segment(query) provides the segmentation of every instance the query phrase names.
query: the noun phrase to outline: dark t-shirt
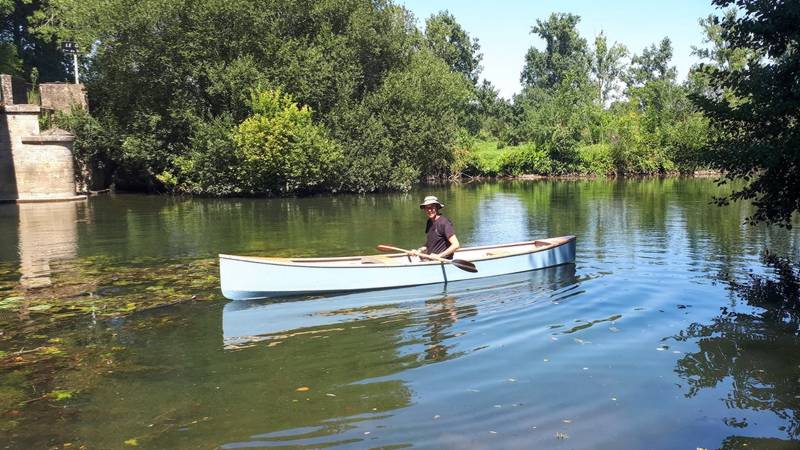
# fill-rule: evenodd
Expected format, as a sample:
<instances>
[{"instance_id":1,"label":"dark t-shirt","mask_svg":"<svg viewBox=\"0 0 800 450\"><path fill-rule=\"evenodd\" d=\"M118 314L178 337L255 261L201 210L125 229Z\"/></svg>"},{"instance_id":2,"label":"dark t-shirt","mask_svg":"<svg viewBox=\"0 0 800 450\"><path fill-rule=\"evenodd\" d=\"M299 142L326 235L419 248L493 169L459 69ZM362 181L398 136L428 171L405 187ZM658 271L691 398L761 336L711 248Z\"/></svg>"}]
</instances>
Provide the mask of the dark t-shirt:
<instances>
[{"instance_id":1,"label":"dark t-shirt","mask_svg":"<svg viewBox=\"0 0 800 450\"><path fill-rule=\"evenodd\" d=\"M427 254L436 253L440 253L446 250L450 245L449 238L455 234L454 231L453 226L449 219L443 216L439 216L435 222L430 219L428 219L426 226L427 242L426 240ZM450 255L446 258L452 259L453 255Z\"/></svg>"}]
</instances>

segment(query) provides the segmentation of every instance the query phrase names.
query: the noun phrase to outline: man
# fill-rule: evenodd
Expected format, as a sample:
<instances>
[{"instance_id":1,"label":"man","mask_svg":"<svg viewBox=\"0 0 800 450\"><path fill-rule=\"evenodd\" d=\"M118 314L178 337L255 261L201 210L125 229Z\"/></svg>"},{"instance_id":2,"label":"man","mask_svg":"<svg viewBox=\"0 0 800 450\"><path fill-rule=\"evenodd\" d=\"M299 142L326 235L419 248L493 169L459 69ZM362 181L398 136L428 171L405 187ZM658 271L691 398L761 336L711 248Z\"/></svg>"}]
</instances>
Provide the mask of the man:
<instances>
[{"instance_id":1,"label":"man","mask_svg":"<svg viewBox=\"0 0 800 450\"><path fill-rule=\"evenodd\" d=\"M445 206L434 196L427 196L419 206L425 213L428 218L426 226L426 232L427 236L426 245L412 252L414 254L423 258L427 255L436 256L448 259L452 259L454 254L460 247L459 242L454 232L453 226L449 219L441 215L440 210Z\"/></svg>"}]
</instances>

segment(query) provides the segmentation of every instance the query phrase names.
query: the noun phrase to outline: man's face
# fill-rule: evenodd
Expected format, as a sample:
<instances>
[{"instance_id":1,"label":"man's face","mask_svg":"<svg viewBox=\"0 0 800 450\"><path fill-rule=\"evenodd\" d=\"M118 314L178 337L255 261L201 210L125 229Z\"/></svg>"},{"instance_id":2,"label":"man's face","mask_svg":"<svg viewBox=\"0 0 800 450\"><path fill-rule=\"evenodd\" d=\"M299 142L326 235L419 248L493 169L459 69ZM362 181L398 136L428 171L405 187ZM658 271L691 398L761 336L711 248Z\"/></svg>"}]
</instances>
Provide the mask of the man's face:
<instances>
[{"instance_id":1,"label":"man's face","mask_svg":"<svg viewBox=\"0 0 800 450\"><path fill-rule=\"evenodd\" d=\"M427 205L423 207L423 209L428 218L433 219L438 215L438 211L439 209L438 205L434 204L430 205Z\"/></svg>"}]
</instances>

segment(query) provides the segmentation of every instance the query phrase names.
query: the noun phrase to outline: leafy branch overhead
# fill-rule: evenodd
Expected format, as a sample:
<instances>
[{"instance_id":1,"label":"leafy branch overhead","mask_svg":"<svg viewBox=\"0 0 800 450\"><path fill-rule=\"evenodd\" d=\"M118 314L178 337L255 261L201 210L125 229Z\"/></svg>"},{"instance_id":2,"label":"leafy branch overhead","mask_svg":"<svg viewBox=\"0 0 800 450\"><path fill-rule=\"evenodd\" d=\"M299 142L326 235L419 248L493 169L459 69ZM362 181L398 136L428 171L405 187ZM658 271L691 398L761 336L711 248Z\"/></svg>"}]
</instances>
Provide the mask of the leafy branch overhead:
<instances>
[{"instance_id":1,"label":"leafy branch overhead","mask_svg":"<svg viewBox=\"0 0 800 450\"><path fill-rule=\"evenodd\" d=\"M791 228L792 214L800 210L800 100L800 8L791 2L764 2L753 0L714 0L719 7L736 7L739 13L727 12L721 17L710 17L703 22L711 37L712 48L697 53L711 60L701 68L710 88L693 96L693 100L711 120L712 127L707 157L711 165L724 173L724 181L743 181L730 196L718 199L723 204L731 200L750 200L757 208L750 221L766 221Z\"/></svg>"}]
</instances>

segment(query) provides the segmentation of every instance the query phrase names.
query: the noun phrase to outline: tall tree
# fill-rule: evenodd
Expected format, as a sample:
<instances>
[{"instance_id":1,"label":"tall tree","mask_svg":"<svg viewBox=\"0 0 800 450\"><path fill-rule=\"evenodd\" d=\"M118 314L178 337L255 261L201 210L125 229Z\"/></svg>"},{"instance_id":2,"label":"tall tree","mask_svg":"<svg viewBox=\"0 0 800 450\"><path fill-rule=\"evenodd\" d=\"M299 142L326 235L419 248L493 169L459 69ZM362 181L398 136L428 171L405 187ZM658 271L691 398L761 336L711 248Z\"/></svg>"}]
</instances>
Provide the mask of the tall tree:
<instances>
[{"instance_id":1,"label":"tall tree","mask_svg":"<svg viewBox=\"0 0 800 450\"><path fill-rule=\"evenodd\" d=\"M602 31L595 39L595 48L592 61L592 73L597 84L598 92L598 100L601 106L606 105L610 100L613 92L625 69L624 59L628 54L627 48L623 45L616 42L609 47L605 34Z\"/></svg>"},{"instance_id":2,"label":"tall tree","mask_svg":"<svg viewBox=\"0 0 800 450\"><path fill-rule=\"evenodd\" d=\"M704 35L703 41L707 46L702 47L692 46L692 55L700 58L702 62L693 66L690 70L688 80L690 90L700 95L715 96L723 95L728 96L728 100L734 103L738 101L732 94L731 90L718 91L712 85L709 79L711 70L737 71L742 69L752 60L758 57L750 48L734 47L724 38L721 22L714 14L698 20ZM736 8L730 8L723 11L722 20L735 21Z\"/></svg>"},{"instance_id":3,"label":"tall tree","mask_svg":"<svg viewBox=\"0 0 800 450\"><path fill-rule=\"evenodd\" d=\"M763 221L791 228L792 214L800 210L800 88L800 10L796 1L782 0L712 0L719 7L737 6L739 13L710 19L710 24L719 27L721 39L730 50L742 49L757 55L741 67L708 67L710 85L718 91L730 92L732 96L696 95L692 98L710 119L714 130L708 149L710 164L724 173L722 181L742 180L745 186L738 187L728 196L718 199L720 203L743 199L751 200L757 209L750 218L751 222Z\"/></svg>"},{"instance_id":4,"label":"tall tree","mask_svg":"<svg viewBox=\"0 0 800 450\"><path fill-rule=\"evenodd\" d=\"M675 82L677 76L677 69L669 64L673 55L673 51L671 41L668 37L664 37L658 44L653 44L649 47L645 48L640 55L634 55L631 60L631 64L626 81L629 86L641 86L645 84L649 81L663 80Z\"/></svg>"},{"instance_id":5,"label":"tall tree","mask_svg":"<svg viewBox=\"0 0 800 450\"><path fill-rule=\"evenodd\" d=\"M546 45L544 52L532 46L526 54L524 67L521 76L521 81L524 86L530 87L551 88L568 79L573 82L581 83L588 80L588 72L590 64L590 59L586 40L579 35L576 27L581 18L577 15L565 13L553 13L546 22L537 19L536 25L532 27L531 34L536 34L545 41Z\"/></svg>"},{"instance_id":6,"label":"tall tree","mask_svg":"<svg viewBox=\"0 0 800 450\"><path fill-rule=\"evenodd\" d=\"M0 0L0 66L5 70L12 72L17 75L28 77L35 67L39 81L62 81L67 79L69 61L60 49L57 41L51 37L41 35L35 32L33 24L44 18L44 10L48 8L49 2L45 0Z\"/></svg>"},{"instance_id":7,"label":"tall tree","mask_svg":"<svg viewBox=\"0 0 800 450\"><path fill-rule=\"evenodd\" d=\"M450 66L451 70L462 74L476 86L478 77L482 69L480 65L482 57L478 40L470 38L469 34L459 25L454 16L447 11L442 11L433 15L426 20L425 37L427 44L434 54L440 57Z\"/></svg>"}]
</instances>

